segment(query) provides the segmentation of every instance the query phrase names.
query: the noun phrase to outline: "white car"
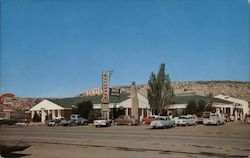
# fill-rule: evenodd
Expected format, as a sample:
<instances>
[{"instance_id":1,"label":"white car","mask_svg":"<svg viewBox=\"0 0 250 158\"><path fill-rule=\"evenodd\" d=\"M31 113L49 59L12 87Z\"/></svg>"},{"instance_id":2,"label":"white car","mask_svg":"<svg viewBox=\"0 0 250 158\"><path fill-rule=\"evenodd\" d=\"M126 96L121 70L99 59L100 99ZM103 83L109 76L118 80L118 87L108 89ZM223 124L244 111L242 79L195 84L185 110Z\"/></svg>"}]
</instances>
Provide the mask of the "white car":
<instances>
[{"instance_id":1,"label":"white car","mask_svg":"<svg viewBox=\"0 0 250 158\"><path fill-rule=\"evenodd\" d=\"M209 118L204 119L203 124L206 125L218 125L225 124L225 117L217 113L211 113Z\"/></svg>"},{"instance_id":2,"label":"white car","mask_svg":"<svg viewBox=\"0 0 250 158\"><path fill-rule=\"evenodd\" d=\"M181 116L180 116L176 123L177 126L181 126L185 125L186 126L193 125L197 125L197 123L196 119L193 118L192 115L183 115Z\"/></svg>"},{"instance_id":3,"label":"white car","mask_svg":"<svg viewBox=\"0 0 250 158\"><path fill-rule=\"evenodd\" d=\"M179 117L174 117L173 120L175 121L175 125L176 125L179 119Z\"/></svg>"},{"instance_id":4,"label":"white car","mask_svg":"<svg viewBox=\"0 0 250 158\"><path fill-rule=\"evenodd\" d=\"M153 120L150 124L151 127L156 128L164 128L173 127L175 123L175 122L174 120L169 118L169 117L160 116L160 117L155 120Z\"/></svg>"},{"instance_id":5,"label":"white car","mask_svg":"<svg viewBox=\"0 0 250 158\"><path fill-rule=\"evenodd\" d=\"M113 121L102 118L99 118L96 120L94 120L94 126L99 127L103 126L107 127L111 126L112 122Z\"/></svg>"}]
</instances>

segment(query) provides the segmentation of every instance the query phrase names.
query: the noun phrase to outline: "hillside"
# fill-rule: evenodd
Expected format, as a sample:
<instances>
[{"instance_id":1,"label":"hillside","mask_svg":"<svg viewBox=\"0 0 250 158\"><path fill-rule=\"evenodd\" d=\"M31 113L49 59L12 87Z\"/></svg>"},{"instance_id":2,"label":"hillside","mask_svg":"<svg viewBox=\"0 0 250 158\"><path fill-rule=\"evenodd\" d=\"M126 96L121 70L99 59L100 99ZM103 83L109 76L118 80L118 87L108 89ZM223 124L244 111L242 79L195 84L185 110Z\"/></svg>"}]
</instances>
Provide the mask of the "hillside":
<instances>
[{"instance_id":1,"label":"hillside","mask_svg":"<svg viewBox=\"0 0 250 158\"><path fill-rule=\"evenodd\" d=\"M183 95L187 94L194 93L198 95L205 96L209 94L209 93L213 93L213 95L222 94L246 100L250 103L250 82L227 81L192 81L190 82L172 82L172 85L174 89L176 95ZM18 97L14 99L13 105L14 109L19 109L26 110L43 100L45 98L22 98ZM146 97L147 95L147 85L145 84L143 85L137 85L138 91L138 92ZM122 93L129 93L130 91L130 86L126 85L128 86L119 86L115 88L120 88ZM79 95L77 96L83 96L87 93L83 93ZM0 112L1 110L2 106L1 108L0 106Z\"/></svg>"},{"instance_id":2,"label":"hillside","mask_svg":"<svg viewBox=\"0 0 250 158\"><path fill-rule=\"evenodd\" d=\"M188 81L184 82L172 82L172 86L176 95L181 95L185 94L194 93L198 95L205 96L211 93L214 95L222 94L246 100L250 103L250 82L229 81ZM138 90L142 95L147 96L147 86L146 84L144 85L137 85ZM118 86L114 88L120 88L122 93L123 92L129 92L131 87L127 86ZM81 96L86 94L84 93L83 93L79 95Z\"/></svg>"}]
</instances>

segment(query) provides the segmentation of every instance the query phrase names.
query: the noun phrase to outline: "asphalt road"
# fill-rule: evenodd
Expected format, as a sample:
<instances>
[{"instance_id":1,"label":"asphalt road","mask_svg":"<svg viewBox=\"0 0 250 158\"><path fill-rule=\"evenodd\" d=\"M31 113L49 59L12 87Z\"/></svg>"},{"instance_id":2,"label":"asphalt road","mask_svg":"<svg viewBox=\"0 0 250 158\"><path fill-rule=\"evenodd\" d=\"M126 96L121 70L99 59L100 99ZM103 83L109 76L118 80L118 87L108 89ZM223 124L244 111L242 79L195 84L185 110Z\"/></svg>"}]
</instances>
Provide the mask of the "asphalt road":
<instances>
[{"instance_id":1,"label":"asphalt road","mask_svg":"<svg viewBox=\"0 0 250 158\"><path fill-rule=\"evenodd\" d=\"M78 158L82 157L91 158L98 158L141 157L145 158L170 157L196 158L205 157L246 157L250 156L250 124L238 123L228 123L221 126L203 126L203 125L184 127L178 127L166 129L152 129L148 126L115 126L104 128L96 128L92 125L84 126L63 127L61 126L54 127L38 126L24 126L20 127L14 126L0 126L0 141L4 141L15 142L22 141L30 144L32 146L25 150L6 156L9 157L36 157L34 158L43 157Z\"/></svg>"}]
</instances>

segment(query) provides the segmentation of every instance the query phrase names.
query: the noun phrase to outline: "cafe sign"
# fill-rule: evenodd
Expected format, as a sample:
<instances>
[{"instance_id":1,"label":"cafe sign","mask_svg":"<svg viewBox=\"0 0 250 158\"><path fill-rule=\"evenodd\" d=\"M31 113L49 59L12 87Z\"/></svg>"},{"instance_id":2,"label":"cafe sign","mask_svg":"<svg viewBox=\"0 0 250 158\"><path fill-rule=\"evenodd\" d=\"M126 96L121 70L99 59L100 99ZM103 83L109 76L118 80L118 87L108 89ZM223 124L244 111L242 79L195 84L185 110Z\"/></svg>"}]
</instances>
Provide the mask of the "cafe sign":
<instances>
[{"instance_id":1,"label":"cafe sign","mask_svg":"<svg viewBox=\"0 0 250 158\"><path fill-rule=\"evenodd\" d=\"M109 104L109 72L103 72L102 75L102 86L103 94L102 103L105 104Z\"/></svg>"}]
</instances>

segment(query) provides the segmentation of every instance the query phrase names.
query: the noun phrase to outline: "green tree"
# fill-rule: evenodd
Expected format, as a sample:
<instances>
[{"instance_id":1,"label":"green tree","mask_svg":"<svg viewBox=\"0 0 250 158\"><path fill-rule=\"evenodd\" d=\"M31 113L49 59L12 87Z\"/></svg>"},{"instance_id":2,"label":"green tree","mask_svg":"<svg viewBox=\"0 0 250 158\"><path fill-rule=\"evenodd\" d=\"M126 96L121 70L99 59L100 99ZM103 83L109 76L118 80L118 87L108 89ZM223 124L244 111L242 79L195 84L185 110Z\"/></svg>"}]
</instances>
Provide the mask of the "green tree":
<instances>
[{"instance_id":1,"label":"green tree","mask_svg":"<svg viewBox=\"0 0 250 158\"><path fill-rule=\"evenodd\" d=\"M194 100L190 100L192 101L189 101L187 106L186 113L189 114L197 114L198 108L196 102Z\"/></svg>"},{"instance_id":2,"label":"green tree","mask_svg":"<svg viewBox=\"0 0 250 158\"><path fill-rule=\"evenodd\" d=\"M168 108L168 107L171 102L174 95L173 89L171 86L170 78L168 74L166 76L165 71L165 64L161 64L160 67L159 71L157 75L153 72L151 74L150 78L148 82L148 87L147 91L149 103L153 114L162 114L164 108Z\"/></svg>"},{"instance_id":3,"label":"green tree","mask_svg":"<svg viewBox=\"0 0 250 158\"><path fill-rule=\"evenodd\" d=\"M80 103L79 102L73 110L73 113L76 114L78 114L83 117L87 119L91 118L90 117L90 113L92 113L93 109L93 104L90 100L88 101L84 101Z\"/></svg>"},{"instance_id":4,"label":"green tree","mask_svg":"<svg viewBox=\"0 0 250 158\"><path fill-rule=\"evenodd\" d=\"M205 110L206 106L206 101L205 101L202 99L201 98L198 102L198 104L197 115L201 116Z\"/></svg>"},{"instance_id":5,"label":"green tree","mask_svg":"<svg viewBox=\"0 0 250 158\"><path fill-rule=\"evenodd\" d=\"M215 112L215 108L212 106L213 104L214 95L211 93L209 93L207 97L208 97L208 103L205 109L206 111Z\"/></svg>"},{"instance_id":6,"label":"green tree","mask_svg":"<svg viewBox=\"0 0 250 158\"><path fill-rule=\"evenodd\" d=\"M212 94L214 93L210 93L207 95L208 101L208 106L212 106L213 102L214 95Z\"/></svg>"}]
</instances>

